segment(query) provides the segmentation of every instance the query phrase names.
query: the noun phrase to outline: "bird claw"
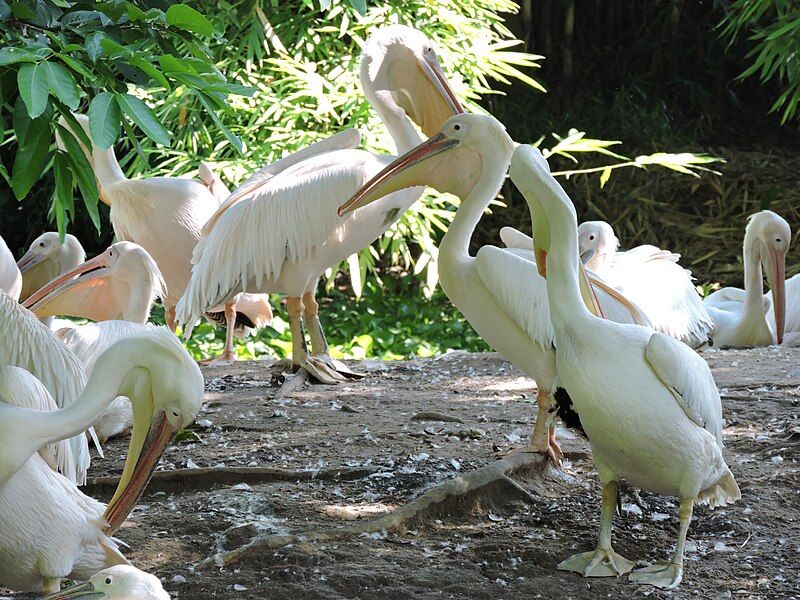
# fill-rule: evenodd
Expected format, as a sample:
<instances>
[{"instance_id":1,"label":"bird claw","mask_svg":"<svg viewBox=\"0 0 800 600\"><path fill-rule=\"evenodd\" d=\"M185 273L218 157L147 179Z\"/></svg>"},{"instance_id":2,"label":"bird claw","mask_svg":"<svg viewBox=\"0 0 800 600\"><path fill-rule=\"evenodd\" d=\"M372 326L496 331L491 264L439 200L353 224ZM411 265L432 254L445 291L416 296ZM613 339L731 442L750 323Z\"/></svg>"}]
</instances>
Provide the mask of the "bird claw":
<instances>
[{"instance_id":1,"label":"bird claw","mask_svg":"<svg viewBox=\"0 0 800 600\"><path fill-rule=\"evenodd\" d=\"M326 362L315 356L309 356L302 360L297 365L307 371L310 377L317 383L327 385L336 385L342 381L346 381L347 378L328 366Z\"/></svg>"},{"instance_id":2,"label":"bird claw","mask_svg":"<svg viewBox=\"0 0 800 600\"><path fill-rule=\"evenodd\" d=\"M197 361L199 365L203 366L207 366L228 365L234 363L236 360L235 356L233 352L224 351L223 353L219 355L214 357L210 357L202 360Z\"/></svg>"},{"instance_id":3,"label":"bird claw","mask_svg":"<svg viewBox=\"0 0 800 600\"><path fill-rule=\"evenodd\" d=\"M558 564L558 570L578 572L585 577L605 577L622 575L629 572L635 564L619 555L611 549L603 549L599 548L594 551L580 553L572 556Z\"/></svg>"},{"instance_id":4,"label":"bird claw","mask_svg":"<svg viewBox=\"0 0 800 600\"><path fill-rule=\"evenodd\" d=\"M317 355L312 355L312 358L319 360L325 363L330 370L337 373L343 377L343 380L354 380L366 378L366 374L353 371L343 363L333 358L326 354L319 354Z\"/></svg>"},{"instance_id":5,"label":"bird claw","mask_svg":"<svg viewBox=\"0 0 800 600\"><path fill-rule=\"evenodd\" d=\"M672 589L677 587L682 580L683 568L681 564L660 561L648 567L637 569L630 573L629 577L629 581L639 584L643 584L665 589Z\"/></svg>"}]
</instances>

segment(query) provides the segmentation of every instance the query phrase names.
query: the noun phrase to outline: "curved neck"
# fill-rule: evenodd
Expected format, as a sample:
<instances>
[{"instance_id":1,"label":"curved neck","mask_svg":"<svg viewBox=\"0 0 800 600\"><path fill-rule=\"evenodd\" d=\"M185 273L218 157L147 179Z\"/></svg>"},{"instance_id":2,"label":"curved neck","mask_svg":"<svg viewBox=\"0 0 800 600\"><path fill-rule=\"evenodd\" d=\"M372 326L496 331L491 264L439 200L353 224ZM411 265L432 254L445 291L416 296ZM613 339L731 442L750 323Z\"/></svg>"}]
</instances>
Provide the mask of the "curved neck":
<instances>
[{"instance_id":1,"label":"curved neck","mask_svg":"<svg viewBox=\"0 0 800 600\"><path fill-rule=\"evenodd\" d=\"M148 320L154 296L154 288L151 281L143 282L128 287L130 291L127 305L123 313L123 320L144 324Z\"/></svg>"},{"instance_id":2,"label":"curved neck","mask_svg":"<svg viewBox=\"0 0 800 600\"><path fill-rule=\"evenodd\" d=\"M469 247L472 236L485 210L496 196L503 185L510 160L509 156L500 157L489 155L482 156L483 164L480 176L476 184L466 197L461 198L461 203L441 242L440 253L441 257L462 258L469 256Z\"/></svg>"},{"instance_id":3,"label":"curved neck","mask_svg":"<svg viewBox=\"0 0 800 600\"><path fill-rule=\"evenodd\" d=\"M744 273L745 305L745 314L758 314L764 317L763 304L763 277L761 263L761 256L760 243L757 237L745 235L743 251Z\"/></svg>"},{"instance_id":4,"label":"curved neck","mask_svg":"<svg viewBox=\"0 0 800 600\"><path fill-rule=\"evenodd\" d=\"M116 183L125 180L126 178L117 160L113 147L103 150L93 145L92 152L92 164L96 179L100 188L107 188ZM100 195L104 195L102 191Z\"/></svg>"},{"instance_id":5,"label":"curved neck","mask_svg":"<svg viewBox=\"0 0 800 600\"><path fill-rule=\"evenodd\" d=\"M404 154L421 143L423 139L404 110L397 105L388 91L383 90L370 94L371 103L387 129L395 144L398 155Z\"/></svg>"}]
</instances>

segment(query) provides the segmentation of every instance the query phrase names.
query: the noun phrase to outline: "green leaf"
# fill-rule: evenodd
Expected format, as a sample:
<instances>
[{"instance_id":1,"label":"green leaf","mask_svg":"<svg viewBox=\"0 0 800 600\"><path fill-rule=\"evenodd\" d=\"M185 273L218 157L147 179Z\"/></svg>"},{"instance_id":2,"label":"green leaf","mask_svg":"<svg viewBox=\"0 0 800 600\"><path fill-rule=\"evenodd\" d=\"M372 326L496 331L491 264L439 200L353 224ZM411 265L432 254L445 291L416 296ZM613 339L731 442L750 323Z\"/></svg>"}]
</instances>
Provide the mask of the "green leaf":
<instances>
[{"instance_id":1,"label":"green leaf","mask_svg":"<svg viewBox=\"0 0 800 600\"><path fill-rule=\"evenodd\" d=\"M94 62L102 55L101 41L107 37L102 31L97 31L87 36L85 46L88 55L91 61Z\"/></svg>"},{"instance_id":2,"label":"green leaf","mask_svg":"<svg viewBox=\"0 0 800 600\"><path fill-rule=\"evenodd\" d=\"M165 146L170 146L170 136L168 132L158 120L152 110L141 100L129 94L116 94L115 96L118 103L124 114L128 116L146 135L156 142Z\"/></svg>"},{"instance_id":3,"label":"green leaf","mask_svg":"<svg viewBox=\"0 0 800 600\"><path fill-rule=\"evenodd\" d=\"M129 63L133 66L139 69L149 76L159 84L168 90L172 90L169 83L162 73L152 64L146 60L138 56L135 55L130 58Z\"/></svg>"},{"instance_id":4,"label":"green leaf","mask_svg":"<svg viewBox=\"0 0 800 600\"><path fill-rule=\"evenodd\" d=\"M54 158L53 169L54 173L55 185L52 202L53 211L55 212L57 225L60 236L63 236L66 232L66 227L69 221L68 213L74 215L73 186L73 179L72 170L66 155L58 151Z\"/></svg>"},{"instance_id":5,"label":"green leaf","mask_svg":"<svg viewBox=\"0 0 800 600\"><path fill-rule=\"evenodd\" d=\"M78 141L83 144L85 148L90 148L92 144L88 134L83 127L77 120L71 111L64 105L59 106L59 110L61 117L65 119L73 133L73 136L77 136Z\"/></svg>"},{"instance_id":6,"label":"green leaf","mask_svg":"<svg viewBox=\"0 0 800 600\"><path fill-rule=\"evenodd\" d=\"M97 205L99 198L99 194L94 173L81 146L69 130L59 124L55 124L66 149L72 166L73 173L76 178L82 197L84 205L96 229L100 233L100 220Z\"/></svg>"},{"instance_id":7,"label":"green leaf","mask_svg":"<svg viewBox=\"0 0 800 600\"><path fill-rule=\"evenodd\" d=\"M130 48L123 46L108 38L104 37L99 42L104 54L110 58L117 58L121 56L128 56L133 53Z\"/></svg>"},{"instance_id":8,"label":"green leaf","mask_svg":"<svg viewBox=\"0 0 800 600\"><path fill-rule=\"evenodd\" d=\"M94 78L95 76L92 72L85 67L81 62L74 59L64 54L58 53L57 56L68 66L74 71L88 78Z\"/></svg>"},{"instance_id":9,"label":"green leaf","mask_svg":"<svg viewBox=\"0 0 800 600\"><path fill-rule=\"evenodd\" d=\"M26 49L15 47L6 47L0 49L0 66L4 66L21 62L36 62L37 57Z\"/></svg>"},{"instance_id":10,"label":"green leaf","mask_svg":"<svg viewBox=\"0 0 800 600\"><path fill-rule=\"evenodd\" d=\"M211 23L200 13L191 7L184 4L173 4L166 10L166 21L168 25L172 25L198 34L210 37L214 35L214 29Z\"/></svg>"},{"instance_id":11,"label":"green leaf","mask_svg":"<svg viewBox=\"0 0 800 600\"><path fill-rule=\"evenodd\" d=\"M351 6L362 16L366 14L367 10L366 0L350 0Z\"/></svg>"},{"instance_id":12,"label":"green leaf","mask_svg":"<svg viewBox=\"0 0 800 600\"><path fill-rule=\"evenodd\" d=\"M41 64L45 71L49 89L51 93L65 104L72 110L77 110L80 100L80 91L69 71L63 65L53 62L46 62Z\"/></svg>"},{"instance_id":13,"label":"green leaf","mask_svg":"<svg viewBox=\"0 0 800 600\"><path fill-rule=\"evenodd\" d=\"M47 105L48 87L48 82L46 73L42 63L34 64L27 63L23 65L20 69L17 76L18 86L29 115L32 119L37 117L43 113Z\"/></svg>"},{"instance_id":14,"label":"green leaf","mask_svg":"<svg viewBox=\"0 0 800 600\"><path fill-rule=\"evenodd\" d=\"M600 188L602 189L609 180L611 175L611 171L613 171L609 168L607 168L602 171L600 179Z\"/></svg>"},{"instance_id":15,"label":"green leaf","mask_svg":"<svg viewBox=\"0 0 800 600\"><path fill-rule=\"evenodd\" d=\"M11 177L11 186L17 199L21 200L25 198L42 172L48 160L50 144L52 140L52 135L47 116L30 121L24 135L25 142L19 146L16 154Z\"/></svg>"},{"instance_id":16,"label":"green leaf","mask_svg":"<svg viewBox=\"0 0 800 600\"><path fill-rule=\"evenodd\" d=\"M13 16L18 19L27 20L34 20L37 16L35 11L34 11L22 2L18 1L11 3L11 8Z\"/></svg>"},{"instance_id":17,"label":"green leaf","mask_svg":"<svg viewBox=\"0 0 800 600\"><path fill-rule=\"evenodd\" d=\"M113 94L106 92L102 92L93 98L88 109L89 122L91 135L96 145L102 149L106 149L112 146L118 138L121 118L119 106L116 101Z\"/></svg>"},{"instance_id":18,"label":"green leaf","mask_svg":"<svg viewBox=\"0 0 800 600\"><path fill-rule=\"evenodd\" d=\"M235 147L239 154L243 154L243 146L241 138L233 134L222 122L217 114L216 110L214 109L202 93L196 93L199 99L214 122L234 147Z\"/></svg>"}]
</instances>

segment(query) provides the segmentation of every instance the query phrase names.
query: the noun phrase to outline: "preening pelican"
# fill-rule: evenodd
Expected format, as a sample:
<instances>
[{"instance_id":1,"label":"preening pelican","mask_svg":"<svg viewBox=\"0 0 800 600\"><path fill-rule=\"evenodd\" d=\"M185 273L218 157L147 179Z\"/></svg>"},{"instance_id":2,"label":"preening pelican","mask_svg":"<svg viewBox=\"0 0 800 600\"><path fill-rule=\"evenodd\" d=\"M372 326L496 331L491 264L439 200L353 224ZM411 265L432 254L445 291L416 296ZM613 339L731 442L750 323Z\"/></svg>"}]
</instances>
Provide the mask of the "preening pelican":
<instances>
[{"instance_id":1,"label":"preening pelican","mask_svg":"<svg viewBox=\"0 0 800 600\"><path fill-rule=\"evenodd\" d=\"M167 326L175 330L175 305L185 289L190 276L192 252L199 238L201 228L217 209L221 200L228 196L228 190L207 164L200 163L200 181L175 177L157 177L135 180L126 178L118 162L113 148L101 149L92 142L92 149L87 149L81 145L94 171L99 186L101 199L111 207L110 217L117 240L133 242L144 248L155 261L162 274L167 287L164 301ZM88 116L75 113L76 119L91 140ZM235 315L235 307L229 306L226 313L230 317ZM232 356L232 347L226 347L226 354ZM62 119L59 124L69 129L69 125ZM57 134L57 143L62 143Z\"/></svg>"},{"instance_id":2,"label":"preening pelican","mask_svg":"<svg viewBox=\"0 0 800 600\"><path fill-rule=\"evenodd\" d=\"M126 562L111 537L119 528L141 495L160 458L176 431L193 420L203 401L203 379L199 369L172 333L163 328L153 328L148 334L126 339L109 348L98 360L81 396L67 408L53 411L54 403L44 387L29 372L7 366L0 376L0 551L0 585L20 590L58 591L62 578L88 579L100 569ZM118 488L107 508L82 494L73 484L53 470L37 451L41 447L84 432L118 393L130 397L134 407L134 430Z\"/></svg>"},{"instance_id":3,"label":"preening pelican","mask_svg":"<svg viewBox=\"0 0 800 600\"><path fill-rule=\"evenodd\" d=\"M462 201L439 249L439 272L441 285L450 300L463 314L485 341L518 368L536 381L538 413L531 444L536 451L560 455L553 428L547 428L556 368L545 280L535 275L535 264L531 249L526 251L483 246L474 257L469 254L469 244L474 230L484 211L501 187L515 146L502 125L494 117L465 114L450 118L439 133L387 166L339 209L342 214L364 207L385 195L411 186L428 185L459 196ZM583 290L587 303L593 306L599 301L599 310L609 318L627 319L638 310L605 286L602 294L597 294L587 284Z\"/></svg>"},{"instance_id":4,"label":"preening pelican","mask_svg":"<svg viewBox=\"0 0 800 600\"><path fill-rule=\"evenodd\" d=\"M351 148L332 151L308 150L283 159L254 175L230 196L208 223L194 252L191 282L178 306L178 321L190 328L209 307L228 301L241 291L286 293L291 326L294 364L307 370L318 382L331 383L356 375L330 357L318 315L315 290L320 274L376 240L421 196L422 188L391 195L369 209L339 220L336 210L341 203L394 158L355 149L357 135ZM394 25L374 32L367 41L361 64L361 81L366 96L387 127L400 153L414 147L421 140L412 120L427 133L434 132L447 116L463 111L445 79L430 41L420 32L405 26ZM307 352L302 322L308 329L313 354Z\"/></svg>"},{"instance_id":5,"label":"preening pelican","mask_svg":"<svg viewBox=\"0 0 800 600\"><path fill-rule=\"evenodd\" d=\"M598 319L586 309L579 287L579 264L577 224L575 209L566 193L551 175L547 164L538 149L522 145L514 154L509 175L528 201L534 223L546 235L533 235L540 274L546 276L550 309L556 344L556 360L560 381L571 397L591 446L603 489L599 545L595 551L576 554L559 564L559 569L579 572L585 576L613 576L629 572L634 564L614 552L611 543L612 519L617 502L618 478L623 478L639 488L680 498L678 542L670 561L639 569L630 574L631 581L667 588L676 587L682 579L684 546L694 503L722 506L740 498L740 491L723 458L721 401L710 370L704 360L685 345L650 328Z\"/></svg>"},{"instance_id":6,"label":"preening pelican","mask_svg":"<svg viewBox=\"0 0 800 600\"><path fill-rule=\"evenodd\" d=\"M0 237L0 288L8 295L15 300L19 299L22 288L22 277L19 269L11 253L2 237Z\"/></svg>"},{"instance_id":7,"label":"preening pelican","mask_svg":"<svg viewBox=\"0 0 800 600\"><path fill-rule=\"evenodd\" d=\"M64 408L72 404L83 389L86 381L83 368L75 355L42 323L31 312L0 290L0 366L15 366L26 370L40 380L53 397L58 407ZM68 463L61 465L60 470L69 479L81 486L85 481L90 458L86 437L82 433L69 440L72 450ZM6 474L0 465L0 483ZM10 465L16 470L23 463Z\"/></svg>"},{"instance_id":8,"label":"preening pelican","mask_svg":"<svg viewBox=\"0 0 800 600\"><path fill-rule=\"evenodd\" d=\"M128 565L118 565L104 570L91 577L85 584L74 586L48 596L42 600L170 600L170 596L163 588L158 578Z\"/></svg>"},{"instance_id":9,"label":"preening pelican","mask_svg":"<svg viewBox=\"0 0 800 600\"><path fill-rule=\"evenodd\" d=\"M19 299L22 303L35 292L60 275L77 267L85 261L85 251L76 237L66 233L63 245L60 241L58 232L46 232L35 239L17 264L23 276L23 288Z\"/></svg>"},{"instance_id":10,"label":"preening pelican","mask_svg":"<svg viewBox=\"0 0 800 600\"><path fill-rule=\"evenodd\" d=\"M56 278L33 294L23 304L41 318L55 315L87 318L94 321L102 321L116 319L142 323L147 322L155 298L166 296L165 282L155 262L146 250L135 243L123 241L114 244L101 254Z\"/></svg>"},{"instance_id":11,"label":"preening pelican","mask_svg":"<svg viewBox=\"0 0 800 600\"><path fill-rule=\"evenodd\" d=\"M786 316L785 273L785 261L791 239L791 230L787 222L774 212L765 210L750 216L745 231L743 250L744 268L744 290L737 288L724 288L706 296L704 303L714 323L711 337L716 347L743 347L766 346L783 342ZM764 298L762 264L772 295L772 318L767 319L769 300Z\"/></svg>"}]
</instances>

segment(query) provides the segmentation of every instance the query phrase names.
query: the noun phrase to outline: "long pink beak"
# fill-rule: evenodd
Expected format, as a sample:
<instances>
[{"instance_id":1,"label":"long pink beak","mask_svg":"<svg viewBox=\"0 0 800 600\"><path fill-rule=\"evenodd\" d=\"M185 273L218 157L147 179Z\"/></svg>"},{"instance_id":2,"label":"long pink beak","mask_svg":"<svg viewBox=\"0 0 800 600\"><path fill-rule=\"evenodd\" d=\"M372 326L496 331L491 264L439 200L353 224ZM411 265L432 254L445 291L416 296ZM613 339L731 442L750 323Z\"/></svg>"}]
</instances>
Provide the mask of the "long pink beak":
<instances>
[{"instance_id":1,"label":"long pink beak","mask_svg":"<svg viewBox=\"0 0 800 600\"><path fill-rule=\"evenodd\" d=\"M96 257L83 263L74 269L65 273L51 281L25 300L23 306L35 312L36 305L48 300L62 293L74 285L82 274L102 268L108 267L108 260L107 251Z\"/></svg>"}]
</instances>

